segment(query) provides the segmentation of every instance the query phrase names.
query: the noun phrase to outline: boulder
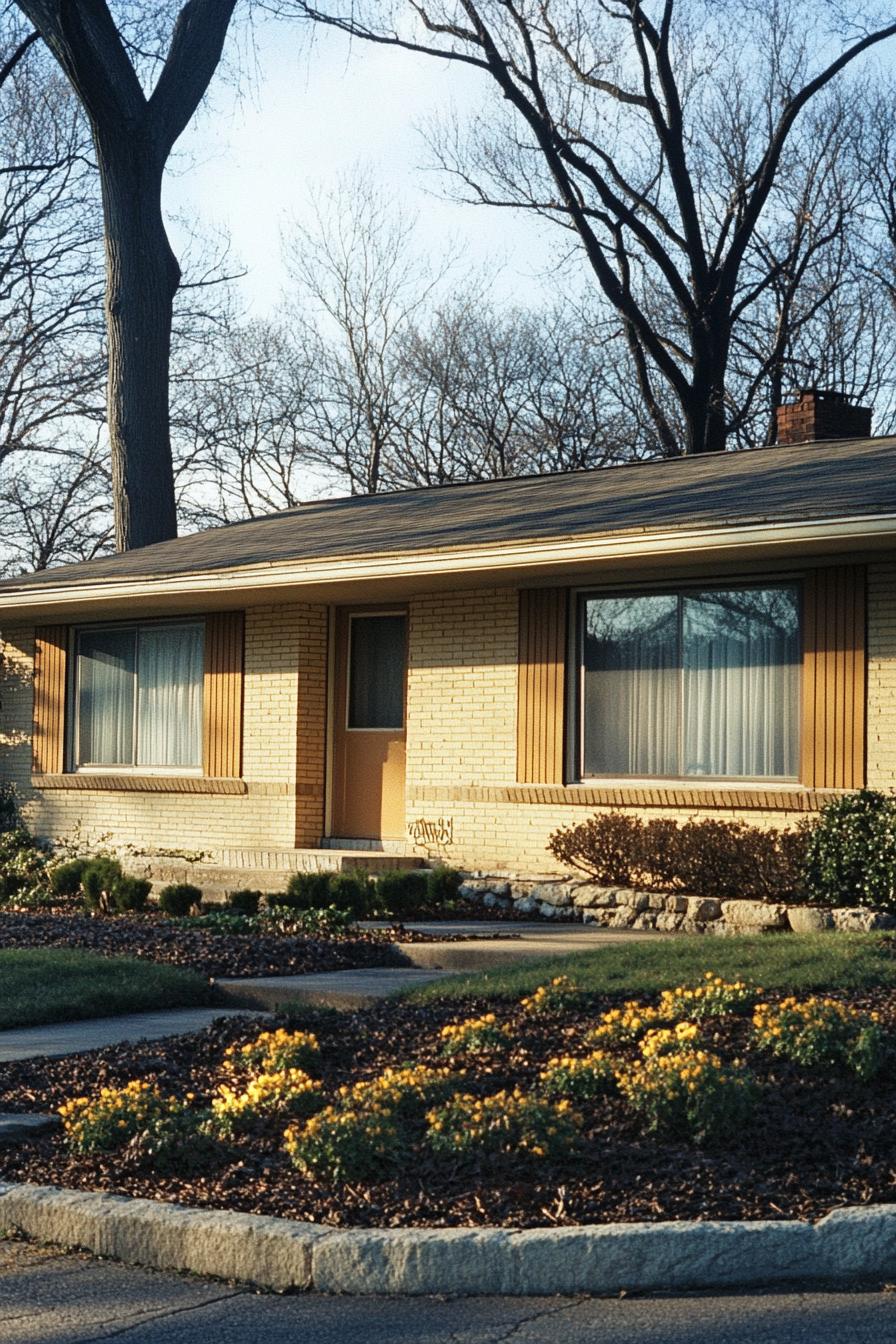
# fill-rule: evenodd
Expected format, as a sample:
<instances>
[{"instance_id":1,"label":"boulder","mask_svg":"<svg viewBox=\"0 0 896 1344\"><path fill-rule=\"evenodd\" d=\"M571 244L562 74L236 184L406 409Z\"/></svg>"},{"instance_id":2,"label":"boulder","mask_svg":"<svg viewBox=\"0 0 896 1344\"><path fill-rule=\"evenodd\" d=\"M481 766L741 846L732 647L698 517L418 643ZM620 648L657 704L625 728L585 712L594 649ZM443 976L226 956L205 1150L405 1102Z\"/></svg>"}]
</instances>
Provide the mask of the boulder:
<instances>
[{"instance_id":1,"label":"boulder","mask_svg":"<svg viewBox=\"0 0 896 1344\"><path fill-rule=\"evenodd\" d=\"M722 914L728 924L739 931L748 932L762 931L772 929L788 928L787 908L784 904L745 900L722 901Z\"/></svg>"},{"instance_id":2,"label":"boulder","mask_svg":"<svg viewBox=\"0 0 896 1344\"><path fill-rule=\"evenodd\" d=\"M473 903L479 903L486 893L488 889L478 884L467 882L463 882L458 889L458 895L461 899L469 901Z\"/></svg>"},{"instance_id":3,"label":"boulder","mask_svg":"<svg viewBox=\"0 0 896 1344\"><path fill-rule=\"evenodd\" d=\"M655 926L658 931L673 932L678 931L682 922L682 914L677 912L667 911L657 914Z\"/></svg>"},{"instance_id":4,"label":"boulder","mask_svg":"<svg viewBox=\"0 0 896 1344\"><path fill-rule=\"evenodd\" d=\"M655 912L661 912L665 910L667 897L665 893L648 893L648 909Z\"/></svg>"},{"instance_id":5,"label":"boulder","mask_svg":"<svg viewBox=\"0 0 896 1344\"><path fill-rule=\"evenodd\" d=\"M611 913L612 915L606 926L614 928L629 928L633 926L639 912L628 906L621 906Z\"/></svg>"},{"instance_id":6,"label":"boulder","mask_svg":"<svg viewBox=\"0 0 896 1344\"><path fill-rule=\"evenodd\" d=\"M612 909L604 907L585 907L581 909L582 921L586 924L597 924L601 926L609 926L616 912Z\"/></svg>"},{"instance_id":7,"label":"boulder","mask_svg":"<svg viewBox=\"0 0 896 1344\"><path fill-rule=\"evenodd\" d=\"M671 913L678 914L686 914L688 907L688 897L680 895L667 895L665 898L665 910Z\"/></svg>"},{"instance_id":8,"label":"boulder","mask_svg":"<svg viewBox=\"0 0 896 1344\"><path fill-rule=\"evenodd\" d=\"M656 911L648 910L637 914L632 924L632 928L640 930L647 929L655 929L659 915Z\"/></svg>"},{"instance_id":9,"label":"boulder","mask_svg":"<svg viewBox=\"0 0 896 1344\"><path fill-rule=\"evenodd\" d=\"M578 907L596 907L613 908L617 903L617 894L615 888L586 883L576 887L573 896L573 903Z\"/></svg>"},{"instance_id":10,"label":"boulder","mask_svg":"<svg viewBox=\"0 0 896 1344\"><path fill-rule=\"evenodd\" d=\"M687 917L690 922L704 923L716 920L720 917L722 908L720 901L714 898L696 897L686 897L686 911Z\"/></svg>"},{"instance_id":11,"label":"boulder","mask_svg":"<svg viewBox=\"0 0 896 1344\"><path fill-rule=\"evenodd\" d=\"M860 907L855 908L835 909L832 913L835 928L842 931L863 932L893 929L896 925L896 919L886 912Z\"/></svg>"},{"instance_id":12,"label":"boulder","mask_svg":"<svg viewBox=\"0 0 896 1344\"><path fill-rule=\"evenodd\" d=\"M787 920L791 930L798 933L814 933L834 927L834 920L830 910L806 906L788 906L787 911Z\"/></svg>"},{"instance_id":13,"label":"boulder","mask_svg":"<svg viewBox=\"0 0 896 1344\"><path fill-rule=\"evenodd\" d=\"M555 919L563 917L565 913L561 907L547 902L540 902L538 905L538 912L540 916L546 919Z\"/></svg>"},{"instance_id":14,"label":"boulder","mask_svg":"<svg viewBox=\"0 0 896 1344\"><path fill-rule=\"evenodd\" d=\"M569 883L543 883L536 886L531 892L532 898L542 903L557 907L566 907L571 905L573 901L574 889Z\"/></svg>"},{"instance_id":15,"label":"boulder","mask_svg":"<svg viewBox=\"0 0 896 1344\"><path fill-rule=\"evenodd\" d=\"M502 881L496 881L490 884L490 891L496 896L502 898L510 898L512 894L511 882L504 880Z\"/></svg>"},{"instance_id":16,"label":"boulder","mask_svg":"<svg viewBox=\"0 0 896 1344\"><path fill-rule=\"evenodd\" d=\"M511 903L509 899L495 895L492 891L487 891L483 897L481 904L486 908L495 909L493 908L504 909L509 908Z\"/></svg>"},{"instance_id":17,"label":"boulder","mask_svg":"<svg viewBox=\"0 0 896 1344\"><path fill-rule=\"evenodd\" d=\"M514 901L513 905L517 913L526 916L535 915L539 910L539 903L530 896L524 896Z\"/></svg>"}]
</instances>

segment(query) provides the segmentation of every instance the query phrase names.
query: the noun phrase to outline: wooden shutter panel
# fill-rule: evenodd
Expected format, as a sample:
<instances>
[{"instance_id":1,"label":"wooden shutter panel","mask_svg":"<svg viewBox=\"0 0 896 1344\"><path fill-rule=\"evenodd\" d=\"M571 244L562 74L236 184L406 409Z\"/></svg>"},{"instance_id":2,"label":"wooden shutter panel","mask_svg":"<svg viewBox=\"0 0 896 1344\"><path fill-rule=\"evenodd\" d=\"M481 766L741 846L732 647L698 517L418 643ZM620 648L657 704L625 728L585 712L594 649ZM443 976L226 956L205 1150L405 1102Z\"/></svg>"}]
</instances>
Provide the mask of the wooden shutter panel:
<instances>
[{"instance_id":1,"label":"wooden shutter panel","mask_svg":"<svg viewBox=\"0 0 896 1344\"><path fill-rule=\"evenodd\" d=\"M519 596L519 647L517 737L517 780L521 783L563 784L564 778L565 671L566 663L568 595L564 588L521 590Z\"/></svg>"},{"instance_id":2,"label":"wooden shutter panel","mask_svg":"<svg viewBox=\"0 0 896 1344\"><path fill-rule=\"evenodd\" d=\"M862 788L865 779L866 627L866 571L864 566L845 565L815 570L807 575L804 586L801 780L807 787L850 789Z\"/></svg>"},{"instance_id":3,"label":"wooden shutter panel","mask_svg":"<svg viewBox=\"0 0 896 1344\"><path fill-rule=\"evenodd\" d=\"M242 715L243 679L244 612L213 613L206 618L203 723L203 769L206 776L221 778L240 778L242 765Z\"/></svg>"},{"instance_id":4,"label":"wooden shutter panel","mask_svg":"<svg viewBox=\"0 0 896 1344\"><path fill-rule=\"evenodd\" d=\"M33 689L32 768L35 774L57 774L63 772L65 759L65 716L68 628L62 625L39 627L35 630Z\"/></svg>"}]
</instances>

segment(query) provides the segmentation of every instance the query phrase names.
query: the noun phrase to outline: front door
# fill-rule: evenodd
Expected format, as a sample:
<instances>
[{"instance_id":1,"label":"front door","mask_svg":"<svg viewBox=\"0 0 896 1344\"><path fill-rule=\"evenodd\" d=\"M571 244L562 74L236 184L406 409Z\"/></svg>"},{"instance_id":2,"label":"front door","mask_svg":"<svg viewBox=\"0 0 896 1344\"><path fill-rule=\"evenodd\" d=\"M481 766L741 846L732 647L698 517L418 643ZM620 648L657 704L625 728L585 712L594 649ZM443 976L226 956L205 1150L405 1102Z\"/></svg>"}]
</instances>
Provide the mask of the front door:
<instances>
[{"instance_id":1,"label":"front door","mask_svg":"<svg viewBox=\"0 0 896 1344\"><path fill-rule=\"evenodd\" d=\"M335 649L336 664L333 741L332 834L337 837L375 839L405 837L405 809L407 614L404 609L358 610L338 609L336 618Z\"/></svg>"}]
</instances>

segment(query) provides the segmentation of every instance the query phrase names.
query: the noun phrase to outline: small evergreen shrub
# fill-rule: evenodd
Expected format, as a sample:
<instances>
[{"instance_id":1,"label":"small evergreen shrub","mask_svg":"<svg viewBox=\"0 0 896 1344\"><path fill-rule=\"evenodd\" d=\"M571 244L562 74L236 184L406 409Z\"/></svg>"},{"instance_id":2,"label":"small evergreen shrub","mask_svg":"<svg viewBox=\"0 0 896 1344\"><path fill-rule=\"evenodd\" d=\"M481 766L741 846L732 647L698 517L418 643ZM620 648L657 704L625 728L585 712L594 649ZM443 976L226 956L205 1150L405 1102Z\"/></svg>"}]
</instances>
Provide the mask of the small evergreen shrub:
<instances>
[{"instance_id":1,"label":"small evergreen shrub","mask_svg":"<svg viewBox=\"0 0 896 1344\"><path fill-rule=\"evenodd\" d=\"M805 885L811 899L833 906L868 905L896 913L896 797L871 790L861 790L833 800L824 806L808 834L804 865Z\"/></svg>"},{"instance_id":2,"label":"small evergreen shrub","mask_svg":"<svg viewBox=\"0 0 896 1344\"><path fill-rule=\"evenodd\" d=\"M423 870L388 871L381 873L376 880L376 904L379 909L390 915L401 917L411 916L425 911L428 894L428 873Z\"/></svg>"},{"instance_id":3,"label":"small evergreen shrub","mask_svg":"<svg viewBox=\"0 0 896 1344\"><path fill-rule=\"evenodd\" d=\"M49 879L51 889L54 894L60 897L74 897L80 893L83 874L91 861L87 858L75 858L59 864L50 870Z\"/></svg>"},{"instance_id":4,"label":"small evergreen shrub","mask_svg":"<svg viewBox=\"0 0 896 1344\"><path fill-rule=\"evenodd\" d=\"M202 892L200 888L188 883L166 885L159 894L159 907L165 914L175 917L183 917L189 915L190 911L199 906L202 898Z\"/></svg>"},{"instance_id":5,"label":"small evergreen shrub","mask_svg":"<svg viewBox=\"0 0 896 1344\"><path fill-rule=\"evenodd\" d=\"M257 915L262 894L259 890L241 889L228 894L228 907L230 911L244 915Z\"/></svg>"},{"instance_id":6,"label":"small evergreen shrub","mask_svg":"<svg viewBox=\"0 0 896 1344\"><path fill-rule=\"evenodd\" d=\"M463 876L459 871L446 865L438 865L427 871L426 875L427 885L427 904L433 914L445 907L449 907L457 900L459 889L463 881Z\"/></svg>"},{"instance_id":7,"label":"small evergreen shrub","mask_svg":"<svg viewBox=\"0 0 896 1344\"><path fill-rule=\"evenodd\" d=\"M151 882L146 879L128 875L123 875L115 885L113 896L114 910L118 913L142 912L146 907L151 888Z\"/></svg>"},{"instance_id":8,"label":"small evergreen shrub","mask_svg":"<svg viewBox=\"0 0 896 1344\"><path fill-rule=\"evenodd\" d=\"M339 873L330 875L329 884L329 898L328 905L355 918L366 918L372 911L372 886L365 872L358 873Z\"/></svg>"},{"instance_id":9,"label":"small evergreen shrub","mask_svg":"<svg viewBox=\"0 0 896 1344\"><path fill-rule=\"evenodd\" d=\"M110 857L99 857L89 860L81 873L81 888L84 904L91 911L106 913L114 913L116 909L115 892L118 884L124 876L123 870L119 861Z\"/></svg>"},{"instance_id":10,"label":"small evergreen shrub","mask_svg":"<svg viewBox=\"0 0 896 1344\"><path fill-rule=\"evenodd\" d=\"M324 908L331 903L330 892L330 874L325 872L298 872L290 878L285 892L269 899L269 903L295 910L307 910Z\"/></svg>"},{"instance_id":11,"label":"small evergreen shrub","mask_svg":"<svg viewBox=\"0 0 896 1344\"><path fill-rule=\"evenodd\" d=\"M679 822L666 818L654 818L644 822L640 817L610 811L553 832L547 848L559 861L584 873L595 883L663 891L683 890L697 895L768 900L805 899L804 870L811 823L792 830L764 829L743 822L708 819Z\"/></svg>"}]
</instances>

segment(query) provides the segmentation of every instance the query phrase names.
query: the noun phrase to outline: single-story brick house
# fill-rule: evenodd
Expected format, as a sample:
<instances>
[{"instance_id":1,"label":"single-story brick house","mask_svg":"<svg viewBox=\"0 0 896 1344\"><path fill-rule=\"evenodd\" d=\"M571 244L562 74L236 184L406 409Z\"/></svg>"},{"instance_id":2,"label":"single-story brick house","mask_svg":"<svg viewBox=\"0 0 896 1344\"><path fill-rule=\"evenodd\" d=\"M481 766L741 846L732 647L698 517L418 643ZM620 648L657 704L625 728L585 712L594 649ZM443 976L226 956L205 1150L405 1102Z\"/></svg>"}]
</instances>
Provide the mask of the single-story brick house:
<instances>
[{"instance_id":1,"label":"single-story brick house","mask_svg":"<svg viewBox=\"0 0 896 1344\"><path fill-rule=\"evenodd\" d=\"M832 394L806 393L781 433L807 442L574 473L332 500L0 584L3 669L0 781L15 784L27 819L38 834L133 846L149 854L202 850L209 863L256 868L311 866L322 850L358 848L442 858L465 868L550 872L546 841L552 829L608 806L682 817L712 815L785 825L841 790L896 784L896 438L871 438L858 410Z\"/></svg>"}]
</instances>

